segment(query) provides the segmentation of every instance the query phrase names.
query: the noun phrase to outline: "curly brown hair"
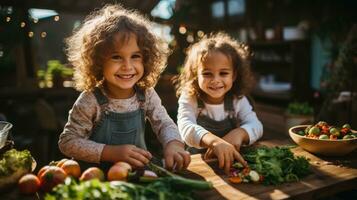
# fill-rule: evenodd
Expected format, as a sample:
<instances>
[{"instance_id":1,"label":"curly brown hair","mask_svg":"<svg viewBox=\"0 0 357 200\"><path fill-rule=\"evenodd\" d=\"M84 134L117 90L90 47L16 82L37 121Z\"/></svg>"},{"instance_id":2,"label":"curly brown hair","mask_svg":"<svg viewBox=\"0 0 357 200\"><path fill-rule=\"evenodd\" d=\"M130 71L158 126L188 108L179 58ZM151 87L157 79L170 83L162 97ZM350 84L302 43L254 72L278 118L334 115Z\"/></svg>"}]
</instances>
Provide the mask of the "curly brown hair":
<instances>
[{"instance_id":1,"label":"curly brown hair","mask_svg":"<svg viewBox=\"0 0 357 200\"><path fill-rule=\"evenodd\" d=\"M137 85L144 89L155 86L159 78L161 73L166 68L166 60L169 53L168 45L162 39L158 37L150 31L152 24L149 20L136 11L124 9L121 5L116 4L114 5L106 5L101 9L93 12L86 17L82 25L69 37L65 41L67 46L66 51L69 61L73 66L75 70L74 74L75 88L80 91L91 91L95 87L99 85L103 82L103 66L105 55L115 47L115 40L114 36L120 32L121 41L126 40L132 34L136 35L137 43L143 56L144 74L142 78L138 81Z\"/></svg>"},{"instance_id":2,"label":"curly brown hair","mask_svg":"<svg viewBox=\"0 0 357 200\"><path fill-rule=\"evenodd\" d=\"M204 92L199 88L198 81L198 66L202 65L208 54L214 51L218 51L224 54L231 59L234 68L234 72L237 76L230 91L234 95L238 97L248 94L254 84L254 80L250 68L250 59L251 55L248 46L238 42L227 34L223 32L217 32L204 37L198 42L189 47L186 53L187 54L181 74L174 79L174 83L176 88L176 95L179 96L184 92L191 96L201 96Z\"/></svg>"}]
</instances>

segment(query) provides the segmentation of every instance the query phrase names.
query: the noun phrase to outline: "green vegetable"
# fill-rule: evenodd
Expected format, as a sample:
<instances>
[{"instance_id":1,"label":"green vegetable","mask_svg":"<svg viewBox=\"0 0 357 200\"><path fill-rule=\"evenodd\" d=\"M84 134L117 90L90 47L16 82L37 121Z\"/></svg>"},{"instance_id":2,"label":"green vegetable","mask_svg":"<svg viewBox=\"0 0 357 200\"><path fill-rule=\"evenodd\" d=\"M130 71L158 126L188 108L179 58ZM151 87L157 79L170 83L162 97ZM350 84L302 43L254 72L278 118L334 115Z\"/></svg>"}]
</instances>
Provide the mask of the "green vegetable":
<instances>
[{"instance_id":1,"label":"green vegetable","mask_svg":"<svg viewBox=\"0 0 357 200\"><path fill-rule=\"evenodd\" d=\"M315 126L309 129L309 134L316 135L320 134L320 129L317 127Z\"/></svg>"},{"instance_id":2,"label":"green vegetable","mask_svg":"<svg viewBox=\"0 0 357 200\"><path fill-rule=\"evenodd\" d=\"M330 134L338 137L340 136L340 131L336 128L332 127L334 128L332 128L329 130Z\"/></svg>"},{"instance_id":3,"label":"green vegetable","mask_svg":"<svg viewBox=\"0 0 357 200\"><path fill-rule=\"evenodd\" d=\"M137 184L119 181L105 182L101 182L97 180L93 180L77 183L74 179L68 178L65 180L65 184L61 184L54 188L54 190L50 193L46 194L45 200L54 200L58 199L69 200L83 200L102 199L137 200L189 200L193 199L192 191L197 190L206 190L212 188L212 183L204 181L200 181L187 179L172 173L163 168L151 163L148 166L157 174L162 177L154 179L147 179L147 177L139 177L137 181L142 184Z\"/></svg>"},{"instance_id":4,"label":"green vegetable","mask_svg":"<svg viewBox=\"0 0 357 200\"><path fill-rule=\"evenodd\" d=\"M71 178L67 178L64 184L61 184L55 187L53 191L45 195L45 200L55 200L59 199L64 200L85 200L100 199L137 200L135 199L142 200L189 200L193 199L192 194L193 188L188 188L184 190L179 190L177 186L176 180L171 177L164 177L152 182L145 186L140 185L126 182L119 181L105 182L101 182L96 179L88 181L81 182L77 182Z\"/></svg>"},{"instance_id":5,"label":"green vegetable","mask_svg":"<svg viewBox=\"0 0 357 200\"><path fill-rule=\"evenodd\" d=\"M167 184L172 185L181 189L201 190L205 190L210 189L213 187L211 182L201 181L190 179L184 178L173 173L172 173L165 169L159 166L154 164L151 162L149 162L148 167L157 174L160 178L154 180L157 181L165 182Z\"/></svg>"},{"instance_id":6,"label":"green vegetable","mask_svg":"<svg viewBox=\"0 0 357 200\"><path fill-rule=\"evenodd\" d=\"M175 174L155 164L151 162L149 162L147 166L160 177L176 177L179 176Z\"/></svg>"},{"instance_id":7,"label":"green vegetable","mask_svg":"<svg viewBox=\"0 0 357 200\"><path fill-rule=\"evenodd\" d=\"M330 138L325 134L323 134L319 136L319 139L325 139L325 140Z\"/></svg>"},{"instance_id":8,"label":"green vegetable","mask_svg":"<svg viewBox=\"0 0 357 200\"><path fill-rule=\"evenodd\" d=\"M262 147L243 149L243 156L248 163L251 168L256 171L264 177L263 183L267 185L274 185L281 184L285 182L297 181L300 178L310 173L310 166L308 160L304 157L295 157L291 151L289 147L277 147L269 148L264 146Z\"/></svg>"},{"instance_id":9,"label":"green vegetable","mask_svg":"<svg viewBox=\"0 0 357 200\"><path fill-rule=\"evenodd\" d=\"M18 151L16 149L12 149L7 151L2 155L2 157L0 161L0 177L4 177L9 175L20 169L25 169L29 171L31 170L33 159L29 151L28 150Z\"/></svg>"},{"instance_id":10,"label":"green vegetable","mask_svg":"<svg viewBox=\"0 0 357 200\"><path fill-rule=\"evenodd\" d=\"M344 128L351 129L351 126L349 124L345 124L341 127Z\"/></svg>"},{"instance_id":11,"label":"green vegetable","mask_svg":"<svg viewBox=\"0 0 357 200\"><path fill-rule=\"evenodd\" d=\"M345 139L353 139L355 137L351 135L346 135L342 138Z\"/></svg>"},{"instance_id":12,"label":"green vegetable","mask_svg":"<svg viewBox=\"0 0 357 200\"><path fill-rule=\"evenodd\" d=\"M296 133L299 135L304 136L305 134L306 133L302 130L300 130Z\"/></svg>"},{"instance_id":13,"label":"green vegetable","mask_svg":"<svg viewBox=\"0 0 357 200\"><path fill-rule=\"evenodd\" d=\"M302 102L291 102L293 103L289 103L287 110L288 113L294 115L312 115L313 113L313 108L306 102L300 103Z\"/></svg>"}]
</instances>

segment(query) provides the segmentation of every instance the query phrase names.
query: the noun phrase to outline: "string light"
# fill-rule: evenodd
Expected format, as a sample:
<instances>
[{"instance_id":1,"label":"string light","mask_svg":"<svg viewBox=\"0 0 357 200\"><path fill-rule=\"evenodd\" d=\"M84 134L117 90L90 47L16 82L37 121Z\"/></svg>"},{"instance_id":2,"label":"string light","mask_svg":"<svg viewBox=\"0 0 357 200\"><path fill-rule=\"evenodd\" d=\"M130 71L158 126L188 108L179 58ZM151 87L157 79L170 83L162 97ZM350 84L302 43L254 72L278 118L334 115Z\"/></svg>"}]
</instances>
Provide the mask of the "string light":
<instances>
[{"instance_id":1,"label":"string light","mask_svg":"<svg viewBox=\"0 0 357 200\"><path fill-rule=\"evenodd\" d=\"M186 39L187 41L187 42L191 43L194 42L194 38L193 35L189 34L191 35L188 35Z\"/></svg>"},{"instance_id":2,"label":"string light","mask_svg":"<svg viewBox=\"0 0 357 200\"><path fill-rule=\"evenodd\" d=\"M26 24L25 22L21 22L20 25L21 28L23 28L27 25Z\"/></svg>"},{"instance_id":3,"label":"string light","mask_svg":"<svg viewBox=\"0 0 357 200\"><path fill-rule=\"evenodd\" d=\"M55 16L54 19L54 21L59 21L60 19L60 17L59 16Z\"/></svg>"},{"instance_id":4,"label":"string light","mask_svg":"<svg viewBox=\"0 0 357 200\"><path fill-rule=\"evenodd\" d=\"M34 32L30 31L28 34L28 35L31 39L34 35Z\"/></svg>"},{"instance_id":5,"label":"string light","mask_svg":"<svg viewBox=\"0 0 357 200\"><path fill-rule=\"evenodd\" d=\"M197 36L201 38L204 36L204 32L200 30L197 32Z\"/></svg>"},{"instance_id":6,"label":"string light","mask_svg":"<svg viewBox=\"0 0 357 200\"><path fill-rule=\"evenodd\" d=\"M47 34L46 32L41 32L41 37L44 38L48 35Z\"/></svg>"},{"instance_id":7,"label":"string light","mask_svg":"<svg viewBox=\"0 0 357 200\"><path fill-rule=\"evenodd\" d=\"M187 31L186 27L182 26L179 27L179 31L181 34L185 34Z\"/></svg>"},{"instance_id":8,"label":"string light","mask_svg":"<svg viewBox=\"0 0 357 200\"><path fill-rule=\"evenodd\" d=\"M6 22L10 22L11 20L11 18L10 17L6 17Z\"/></svg>"}]
</instances>

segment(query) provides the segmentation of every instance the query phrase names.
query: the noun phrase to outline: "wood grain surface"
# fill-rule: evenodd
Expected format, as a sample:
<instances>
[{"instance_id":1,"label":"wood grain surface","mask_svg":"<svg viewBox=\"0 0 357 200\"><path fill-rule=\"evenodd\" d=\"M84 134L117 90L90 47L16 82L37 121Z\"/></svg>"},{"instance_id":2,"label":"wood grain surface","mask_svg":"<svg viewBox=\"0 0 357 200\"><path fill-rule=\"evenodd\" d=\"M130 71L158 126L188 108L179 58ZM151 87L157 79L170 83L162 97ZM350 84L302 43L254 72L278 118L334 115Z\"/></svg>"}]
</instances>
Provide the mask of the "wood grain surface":
<instances>
[{"instance_id":1,"label":"wood grain surface","mask_svg":"<svg viewBox=\"0 0 357 200\"><path fill-rule=\"evenodd\" d=\"M214 190L197 193L199 197L204 197L205 200L216 199L287 199L291 198L296 199L315 199L328 196L343 191L357 188L357 153L353 152L347 156L343 157L318 157L311 154L298 147L292 149L295 155L304 156L310 159L312 173L298 182L287 183L276 186L265 186L261 184L247 183L235 184L228 182L228 176L218 166L217 160L204 161L199 153L191 156L192 161L188 168L188 173L184 176L196 179L211 181L214 186ZM274 146L291 144L289 140L267 140L258 143L258 145Z\"/></svg>"}]
</instances>

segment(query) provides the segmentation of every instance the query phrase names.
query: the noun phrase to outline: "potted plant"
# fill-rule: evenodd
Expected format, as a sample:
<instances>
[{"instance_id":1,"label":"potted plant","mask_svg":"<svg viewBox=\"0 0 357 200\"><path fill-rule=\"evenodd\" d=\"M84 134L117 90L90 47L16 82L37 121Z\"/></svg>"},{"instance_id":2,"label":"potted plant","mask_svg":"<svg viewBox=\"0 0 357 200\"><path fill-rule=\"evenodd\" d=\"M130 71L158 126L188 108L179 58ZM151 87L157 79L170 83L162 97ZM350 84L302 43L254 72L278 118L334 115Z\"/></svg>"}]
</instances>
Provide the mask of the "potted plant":
<instances>
[{"instance_id":1,"label":"potted plant","mask_svg":"<svg viewBox=\"0 0 357 200\"><path fill-rule=\"evenodd\" d=\"M313 112L314 112L313 108L306 102L290 102L288 106L286 111L285 118L285 126L287 131L292 127L297 125L306 124L312 124L314 120Z\"/></svg>"},{"instance_id":2,"label":"potted plant","mask_svg":"<svg viewBox=\"0 0 357 200\"><path fill-rule=\"evenodd\" d=\"M47 63L47 69L45 70L38 70L37 75L40 81L39 85L41 88L44 87L50 87L48 88L54 87L56 88L63 87L63 81L73 76L73 69L65 66L58 60L49 60Z\"/></svg>"}]
</instances>

